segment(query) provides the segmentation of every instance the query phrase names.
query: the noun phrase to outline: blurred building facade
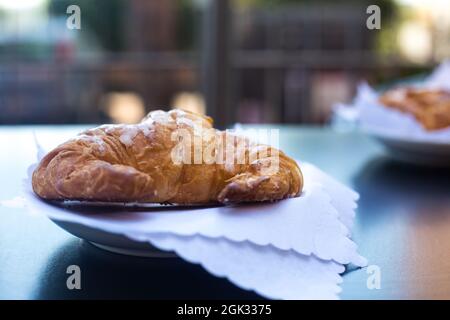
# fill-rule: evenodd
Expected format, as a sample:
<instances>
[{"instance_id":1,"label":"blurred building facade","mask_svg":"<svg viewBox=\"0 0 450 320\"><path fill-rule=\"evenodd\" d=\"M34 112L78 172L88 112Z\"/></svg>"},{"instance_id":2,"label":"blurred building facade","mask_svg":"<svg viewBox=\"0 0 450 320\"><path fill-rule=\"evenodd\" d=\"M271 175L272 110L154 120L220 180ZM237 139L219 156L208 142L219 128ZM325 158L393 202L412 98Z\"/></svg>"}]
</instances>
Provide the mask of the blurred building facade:
<instances>
[{"instance_id":1,"label":"blurred building facade","mask_svg":"<svg viewBox=\"0 0 450 320\"><path fill-rule=\"evenodd\" d=\"M242 122L321 123L327 122L333 102L350 100L359 81L364 78L377 83L426 70L446 57L450 42L441 39L450 31L444 23L432 24L440 19L432 13L411 18L411 11L398 11L401 1L378 1L383 13L382 30L369 30L366 26L368 1L363 1L253 0L171 0L159 1L137 0L23 0L21 8L9 2L0 2L0 124L33 123L97 123L115 121L135 121L144 113L157 108L167 109L174 105L212 114L221 126ZM405 12L412 21L433 30L432 39L440 39L438 43L428 42L426 34L416 52L428 45L431 49L420 57L406 57L396 47L399 41L414 46L418 43L407 39L407 27L398 24ZM71 3L81 7L82 30L66 29L66 9Z\"/></svg>"}]
</instances>

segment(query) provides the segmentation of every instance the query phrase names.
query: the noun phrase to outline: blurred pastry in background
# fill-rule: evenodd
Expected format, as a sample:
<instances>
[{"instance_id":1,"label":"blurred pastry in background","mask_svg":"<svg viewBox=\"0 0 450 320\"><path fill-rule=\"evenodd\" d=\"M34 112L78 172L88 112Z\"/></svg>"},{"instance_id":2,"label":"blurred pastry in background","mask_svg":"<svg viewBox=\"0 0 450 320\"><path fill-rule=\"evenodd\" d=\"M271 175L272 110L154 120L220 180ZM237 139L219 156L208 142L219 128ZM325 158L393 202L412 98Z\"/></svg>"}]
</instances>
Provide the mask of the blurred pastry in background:
<instances>
[{"instance_id":1,"label":"blurred pastry in background","mask_svg":"<svg viewBox=\"0 0 450 320\"><path fill-rule=\"evenodd\" d=\"M416 88L406 87L401 87L389 90L380 96L379 101L387 107L393 108L406 113L412 114L422 125L428 131L436 130L450 127L450 91L442 89Z\"/></svg>"},{"instance_id":2,"label":"blurred pastry in background","mask_svg":"<svg viewBox=\"0 0 450 320\"><path fill-rule=\"evenodd\" d=\"M130 125L105 125L83 132L76 137L60 145L43 158L33 173L32 184L35 193L42 198L50 200L73 200L115 202L130 202L194 204L256 202L261 201L272 201L299 196L303 186L303 177L297 162L275 148L260 144L253 144L244 136L228 135L227 131L213 130L213 120L209 117L178 109L167 112L159 110L153 111L138 124ZM230 155L225 161L215 162L186 163L174 161L173 154L179 143L177 138L179 133L185 133L192 137L186 140L199 143L195 145L188 144L186 148L190 160L198 157L194 153L199 150L208 150L215 155ZM272 163L277 165L271 170ZM237 159L246 160L238 163ZM237 146L248 146L241 149Z\"/></svg>"}]
</instances>

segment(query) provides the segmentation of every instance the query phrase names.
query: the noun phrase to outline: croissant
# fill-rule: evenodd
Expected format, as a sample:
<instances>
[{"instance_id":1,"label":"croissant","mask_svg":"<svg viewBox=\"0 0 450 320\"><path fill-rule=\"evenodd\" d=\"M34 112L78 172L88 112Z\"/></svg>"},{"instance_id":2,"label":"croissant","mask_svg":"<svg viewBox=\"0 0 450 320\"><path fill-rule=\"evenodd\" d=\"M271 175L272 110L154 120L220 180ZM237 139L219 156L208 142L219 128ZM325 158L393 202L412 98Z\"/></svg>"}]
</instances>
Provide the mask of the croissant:
<instances>
[{"instance_id":1,"label":"croissant","mask_svg":"<svg viewBox=\"0 0 450 320\"><path fill-rule=\"evenodd\" d=\"M105 125L82 132L76 137L60 145L46 155L40 162L33 173L32 186L35 193L42 198L52 200L80 200L84 201L192 204L231 203L279 200L300 195L303 185L302 173L296 162L277 149L261 144L253 144L247 138L214 129L212 119L206 116L176 109L168 112L158 111L151 112L137 125ZM203 150L200 155L210 154L210 159L198 159L199 150ZM232 143L223 143L230 135ZM226 154L231 161L217 161L225 158ZM263 148L266 152L260 157ZM187 133L191 139L185 139Z\"/></svg>"},{"instance_id":2,"label":"croissant","mask_svg":"<svg viewBox=\"0 0 450 320\"><path fill-rule=\"evenodd\" d=\"M442 89L413 88L401 87L389 90L380 97L380 102L386 106L407 113L412 114L421 124L425 129L431 131L450 127L450 92Z\"/></svg>"}]
</instances>

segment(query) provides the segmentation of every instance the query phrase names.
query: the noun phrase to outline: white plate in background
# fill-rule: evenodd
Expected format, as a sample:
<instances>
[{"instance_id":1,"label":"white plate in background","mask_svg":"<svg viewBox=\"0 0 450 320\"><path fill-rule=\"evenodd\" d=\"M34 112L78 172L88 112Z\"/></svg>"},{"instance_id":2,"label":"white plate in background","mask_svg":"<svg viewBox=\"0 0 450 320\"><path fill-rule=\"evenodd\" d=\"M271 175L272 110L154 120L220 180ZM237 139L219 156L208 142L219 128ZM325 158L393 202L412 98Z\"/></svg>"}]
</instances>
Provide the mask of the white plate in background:
<instances>
[{"instance_id":1,"label":"white plate in background","mask_svg":"<svg viewBox=\"0 0 450 320\"><path fill-rule=\"evenodd\" d=\"M428 141L402 135L395 134L383 129L365 128L364 132L373 137L384 145L392 157L401 161L416 164L440 167L450 167L450 142L442 141Z\"/></svg>"}]
</instances>

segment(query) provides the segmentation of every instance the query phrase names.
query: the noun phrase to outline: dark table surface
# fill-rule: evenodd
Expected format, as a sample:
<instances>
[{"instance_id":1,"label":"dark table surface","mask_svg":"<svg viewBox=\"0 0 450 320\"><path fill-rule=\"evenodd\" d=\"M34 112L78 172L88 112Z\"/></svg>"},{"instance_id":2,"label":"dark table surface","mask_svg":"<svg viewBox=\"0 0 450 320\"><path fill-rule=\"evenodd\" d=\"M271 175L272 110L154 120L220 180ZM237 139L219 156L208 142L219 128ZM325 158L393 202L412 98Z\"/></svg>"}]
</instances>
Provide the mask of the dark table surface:
<instances>
[{"instance_id":1,"label":"dark table surface","mask_svg":"<svg viewBox=\"0 0 450 320\"><path fill-rule=\"evenodd\" d=\"M327 128L281 126L281 148L293 157L313 163L329 174L359 192L361 197L353 232L353 237L363 255L368 258L370 264L379 267L381 278L381 289L367 289L367 268L346 271L343 279L341 299L375 299L450 298L450 170L419 167L398 163L388 157L379 145L360 133L350 132L337 132ZM8 201L9 207L0 206L0 299L129 298L232 298L261 298L254 293L236 288L226 280L213 277L200 267L176 258L142 258L119 255L100 250L62 230L44 217L30 215L23 207L12 208L13 201ZM24 127L0 127L0 178L0 200L8 200L20 195L21 183L27 167L36 158L32 132L36 132L41 141L65 140L83 127L53 126ZM80 266L82 273L82 290L68 290L66 286L66 267L74 264Z\"/></svg>"}]
</instances>

